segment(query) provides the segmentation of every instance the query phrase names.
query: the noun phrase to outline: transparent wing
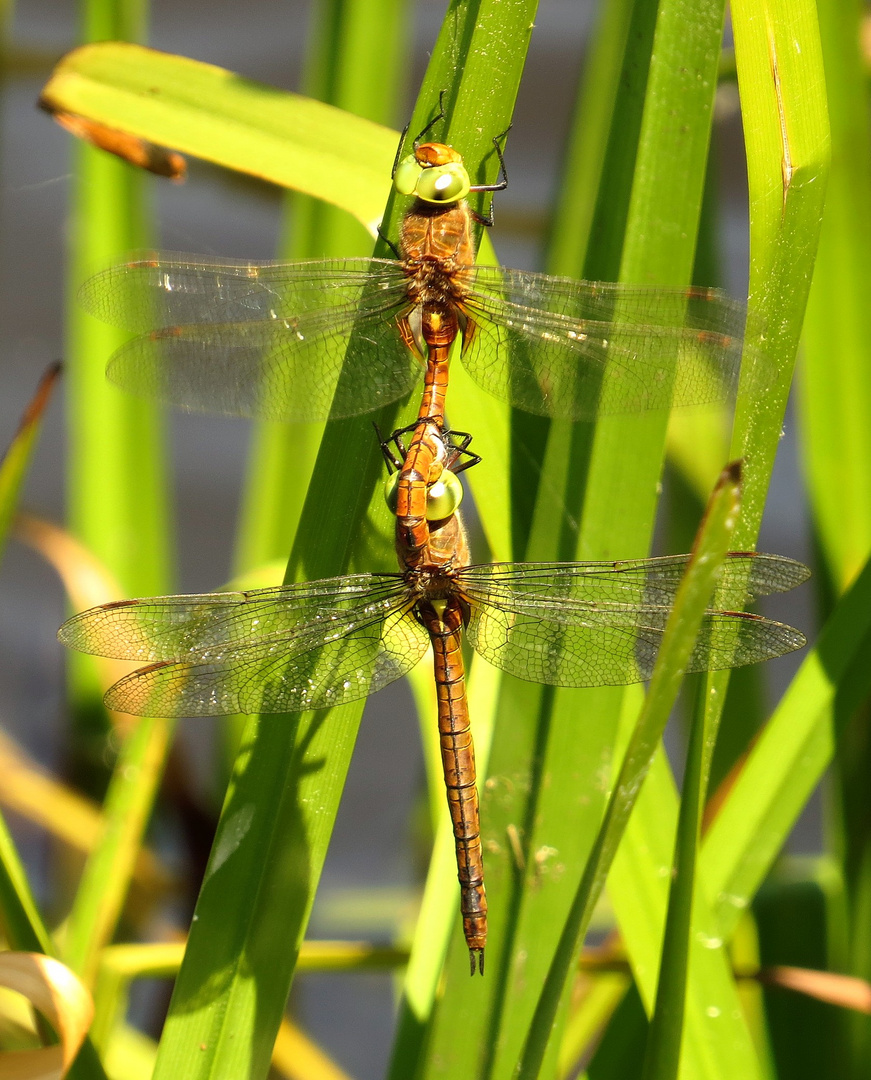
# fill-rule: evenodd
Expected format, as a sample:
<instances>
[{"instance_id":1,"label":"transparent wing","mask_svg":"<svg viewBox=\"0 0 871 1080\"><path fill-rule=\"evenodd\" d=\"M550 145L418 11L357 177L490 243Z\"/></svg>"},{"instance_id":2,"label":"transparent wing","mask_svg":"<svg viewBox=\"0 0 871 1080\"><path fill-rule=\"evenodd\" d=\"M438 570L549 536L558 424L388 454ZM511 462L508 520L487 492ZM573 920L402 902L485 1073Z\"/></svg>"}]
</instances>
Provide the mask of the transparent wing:
<instances>
[{"instance_id":1,"label":"transparent wing","mask_svg":"<svg viewBox=\"0 0 871 1080\"><path fill-rule=\"evenodd\" d=\"M619 563L531 564L499 564L470 567L458 573L457 581L470 606L469 639L475 649L496 666L526 680L564 686L622 685L649 679L673 601L689 556ZM687 670L715 670L745 665L785 654L806 644L803 635L792 627L742 612L709 610L706 614ZM724 565L713 603L737 607L752 597L789 589L806 579L810 571L801 564L782 557L748 553L733 553Z\"/></svg>"},{"instance_id":2,"label":"transparent wing","mask_svg":"<svg viewBox=\"0 0 871 1080\"><path fill-rule=\"evenodd\" d=\"M209 261L200 257L154 255L109 268L87 281L79 294L83 306L99 319L140 332L140 336L119 349L110 360L107 376L129 392L189 409L278 420L312 420L361 414L407 395L423 373L421 363L402 342L394 322L408 304L406 276L397 262L388 260L358 259L262 264Z\"/></svg>"},{"instance_id":3,"label":"transparent wing","mask_svg":"<svg viewBox=\"0 0 871 1080\"><path fill-rule=\"evenodd\" d=\"M102 321L139 334L176 325L270 321L289 319L330 307L342 310L356 306L364 289L383 290L392 296L394 288L406 289L406 276L398 262L391 260L359 258L256 263L212 258L198 254L147 251L133 254L129 261L109 267L86 280L77 297L85 310Z\"/></svg>"},{"instance_id":4,"label":"transparent wing","mask_svg":"<svg viewBox=\"0 0 871 1080\"><path fill-rule=\"evenodd\" d=\"M681 554L654 558L612 561L478 564L462 570L457 575L464 592L482 587L492 603L499 604L501 599L533 597L537 603L558 605L563 600L599 603L606 601L641 606L671 606L691 555ZM804 564L783 556L754 552L729 552L723 562L711 606L736 606L758 597L791 590L810 578L810 570Z\"/></svg>"},{"instance_id":5,"label":"transparent wing","mask_svg":"<svg viewBox=\"0 0 871 1080\"><path fill-rule=\"evenodd\" d=\"M400 264L392 260L361 259L255 264L192 256L151 254L106 270L84 283L80 301L95 316L143 334L115 354L109 376L129 391L193 409L285 420L306 420L368 412L411 391L420 374L420 365L397 333L394 319L408 307L407 278ZM452 292L469 322L464 358L472 376L488 391L527 411L557 417L587 420L605 412L632 412L727 400L737 386L745 315L743 306L712 290L688 290L588 282L481 266L455 275ZM753 356L757 379L764 383L766 365L760 353ZM354 331L349 363L342 367Z\"/></svg>"},{"instance_id":6,"label":"transparent wing","mask_svg":"<svg viewBox=\"0 0 871 1080\"><path fill-rule=\"evenodd\" d=\"M400 575L357 575L292 586L238 593L169 597L123 602L89 610L66 622L58 635L64 644L83 651L153 663L116 683L105 696L109 707L139 715L193 716L286 711L326 707L352 701L389 684L415 665L428 646L427 634L410 613L412 604Z\"/></svg>"},{"instance_id":7,"label":"transparent wing","mask_svg":"<svg viewBox=\"0 0 871 1080\"><path fill-rule=\"evenodd\" d=\"M632 286L615 283L588 282L493 267L476 267L462 275L462 287L468 294L459 303L474 326L464 353L464 362L474 380L491 393L526 411L557 418L592 419L603 413L628 413L726 401L736 394L746 316L745 306L714 290ZM752 353L755 380L764 381L768 364L760 353Z\"/></svg>"},{"instance_id":8,"label":"transparent wing","mask_svg":"<svg viewBox=\"0 0 871 1080\"><path fill-rule=\"evenodd\" d=\"M399 573L352 575L246 591L167 596L121 601L91 608L68 619L59 630L58 639L69 648L96 655L148 663L170 660L193 662L202 659L213 659L224 650L306 634L328 636L344 618L364 619L384 617L407 590Z\"/></svg>"}]
</instances>

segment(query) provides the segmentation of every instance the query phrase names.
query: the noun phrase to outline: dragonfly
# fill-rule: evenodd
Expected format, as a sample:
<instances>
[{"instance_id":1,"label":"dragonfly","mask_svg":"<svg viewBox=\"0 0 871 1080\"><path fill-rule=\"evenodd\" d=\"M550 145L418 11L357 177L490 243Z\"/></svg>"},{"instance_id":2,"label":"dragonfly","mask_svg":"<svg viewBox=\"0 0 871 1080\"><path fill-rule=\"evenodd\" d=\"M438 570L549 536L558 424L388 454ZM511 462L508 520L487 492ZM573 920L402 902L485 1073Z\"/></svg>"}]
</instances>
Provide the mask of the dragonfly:
<instances>
[{"instance_id":1,"label":"dragonfly","mask_svg":"<svg viewBox=\"0 0 871 1080\"><path fill-rule=\"evenodd\" d=\"M522 680L567 687L622 685L649 680L688 555L608 562L472 564L459 511L463 488L458 474L477 460L468 442L431 423L414 425L429 445L430 471L422 480L412 476L408 453L388 479L387 498L395 513L399 571L355 574L256 590L127 600L93 608L69 619L58 632L62 643L80 651L144 664L106 691L105 702L113 710L148 716L214 716L228 714L278 714L328 708L360 699L401 678L432 649L444 774L455 839L463 923L472 972L482 971L487 925L474 755L465 690L462 638L488 662ZM795 628L738 609L753 598L792 589L810 575L803 564L775 555L739 551L728 555L686 670L718 670L763 661L803 647L805 637ZM422 552L416 548L421 495L427 542ZM392 437L403 450L404 433ZM401 491L409 496L399 510Z\"/></svg>"},{"instance_id":2,"label":"dragonfly","mask_svg":"<svg viewBox=\"0 0 871 1080\"><path fill-rule=\"evenodd\" d=\"M94 275L80 290L81 304L95 317L138 334L109 359L108 378L133 393L189 409L281 421L311 421L365 414L408 396L424 376L426 385L419 415L443 418L449 356L456 341L467 372L480 387L516 407L543 416L575 420L729 400L737 391L746 308L717 290L592 282L475 264L474 224L492 225L492 216L473 212L465 198L471 193L501 191L508 183L499 136L494 141L501 175L495 184L473 184L459 152L444 143L422 141L444 114L443 108L413 141L412 153L402 158L404 132L393 168L393 189L414 200L402 220L396 259L347 258L258 263L170 253L144 253ZM765 363L761 352L749 350L755 372L764 377Z\"/></svg>"}]
</instances>

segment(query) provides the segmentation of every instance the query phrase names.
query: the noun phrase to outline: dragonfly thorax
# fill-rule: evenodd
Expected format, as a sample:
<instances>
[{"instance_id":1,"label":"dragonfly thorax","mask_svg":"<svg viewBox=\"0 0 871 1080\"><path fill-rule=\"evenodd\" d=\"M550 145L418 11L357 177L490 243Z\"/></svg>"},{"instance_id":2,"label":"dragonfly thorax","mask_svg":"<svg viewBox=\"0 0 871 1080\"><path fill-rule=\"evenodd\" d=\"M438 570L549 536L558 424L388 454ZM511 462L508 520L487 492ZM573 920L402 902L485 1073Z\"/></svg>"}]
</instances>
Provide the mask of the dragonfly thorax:
<instances>
[{"instance_id":1,"label":"dragonfly thorax","mask_svg":"<svg viewBox=\"0 0 871 1080\"><path fill-rule=\"evenodd\" d=\"M420 288L428 279L433 287L451 288L451 280L456 273L471 266L474 261L474 247L471 231L470 211L466 202L445 207L421 203L403 219L400 229L400 249L405 272L414 280L420 279Z\"/></svg>"},{"instance_id":2,"label":"dragonfly thorax","mask_svg":"<svg viewBox=\"0 0 871 1080\"><path fill-rule=\"evenodd\" d=\"M444 601L457 593L457 585L455 579L455 569L451 564L439 565L428 563L416 569L407 570L405 576L409 589L417 601L426 600L433 602Z\"/></svg>"},{"instance_id":3,"label":"dragonfly thorax","mask_svg":"<svg viewBox=\"0 0 871 1080\"><path fill-rule=\"evenodd\" d=\"M461 272L450 262L447 267L444 262L438 262L428 257L415 264L413 272L410 276L409 287L409 297L422 306L443 308L453 305L458 298L462 298L465 293Z\"/></svg>"}]
</instances>

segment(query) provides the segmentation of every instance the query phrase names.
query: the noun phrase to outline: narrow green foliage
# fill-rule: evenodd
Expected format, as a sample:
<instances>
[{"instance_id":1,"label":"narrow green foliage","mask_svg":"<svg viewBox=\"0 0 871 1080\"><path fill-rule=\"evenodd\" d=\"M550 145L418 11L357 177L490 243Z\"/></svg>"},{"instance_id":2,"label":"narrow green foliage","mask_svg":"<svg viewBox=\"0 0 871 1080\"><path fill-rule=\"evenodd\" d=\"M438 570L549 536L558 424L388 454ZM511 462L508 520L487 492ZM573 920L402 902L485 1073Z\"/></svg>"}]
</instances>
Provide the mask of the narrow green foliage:
<instances>
[{"instance_id":1,"label":"narrow green foliage","mask_svg":"<svg viewBox=\"0 0 871 1080\"><path fill-rule=\"evenodd\" d=\"M787 858L774 870L754 901L753 912L757 923L760 947L759 964L765 970L781 964L813 971L844 971L846 935L844 883L833 864L825 856L821 859ZM790 995L774 987L764 990L768 1037L777 1074L795 1080L843 1080L850 1075L847 1030L852 1018L849 1011L804 995Z\"/></svg>"},{"instance_id":2,"label":"narrow green foliage","mask_svg":"<svg viewBox=\"0 0 871 1080\"><path fill-rule=\"evenodd\" d=\"M741 373L746 393L740 395L731 453L745 459L745 508L736 538L739 548L754 546L782 425L818 244L830 155L829 133L819 33L814 3L776 3L764 17L755 4L740 1L731 7L747 149L751 233L748 343L760 349L764 362Z\"/></svg>"},{"instance_id":3,"label":"narrow green foliage","mask_svg":"<svg viewBox=\"0 0 871 1080\"><path fill-rule=\"evenodd\" d=\"M31 891L25 871L5 821L0 816L0 909L4 936L9 947L16 950L42 952L48 955L55 955L55 949Z\"/></svg>"},{"instance_id":4,"label":"narrow green foliage","mask_svg":"<svg viewBox=\"0 0 871 1080\"><path fill-rule=\"evenodd\" d=\"M690 947L697 858L700 843L703 811L707 794L713 743L708 724L712 710L707 709L705 697L699 694L689 737L676 835L673 867L655 1003L649 1031L642 1080L670 1080L678 1075L689 970Z\"/></svg>"},{"instance_id":5,"label":"narrow green foliage","mask_svg":"<svg viewBox=\"0 0 871 1080\"><path fill-rule=\"evenodd\" d=\"M318 879L362 707L362 701L329 715L304 716L294 723L271 718L249 722L223 814L159 1055L155 1076L209 1075L226 1068L257 1072L266 1066ZM382 468L369 417L331 423L325 434L302 513L288 569L288 580L310 580L344 571L358 548L368 515L382 529L388 515L379 491L372 495ZM461 82L493 80L488 57L472 49ZM512 89L494 97L493 129L504 130ZM449 35L436 54L442 66L451 66L458 45ZM398 419L395 408L377 418L382 430L390 431ZM451 80L449 100L465 101ZM286 949L276 951L279 920ZM507 36L503 50L510 56L518 50ZM215 988L208 1001L202 1001L202 985ZM519 21L528 36L528 13ZM227 897L239 897L228 910ZM520 56L513 72L519 80ZM389 236L392 218L384 217ZM475 146L468 159L474 168ZM482 151L492 157L492 143Z\"/></svg>"},{"instance_id":6,"label":"narrow green foliage","mask_svg":"<svg viewBox=\"0 0 871 1080\"><path fill-rule=\"evenodd\" d=\"M633 12L634 28L627 33L625 72L613 111L611 143L603 161L599 214L607 215L607 225L593 225L596 242L587 247L587 272L609 274L609 267L619 266L623 281L688 282L695 253L694 240L701 203L722 17L720 5L705 5L692 20L692 33L687 32L686 10L680 5L662 5L654 33L639 7ZM626 552L646 554L649 545L666 428L661 417L608 418L600 422L586 452L589 457L577 557L607 557ZM645 867L644 850L631 830L620 854L628 864L652 870L652 877L614 884L611 895L634 963L641 970L650 970L641 957L658 954L662 931L650 909L636 900L658 882L658 868ZM619 729L621 696L626 699L625 717L631 724L637 695L609 691L582 691L574 708L596 719L604 758ZM687 1021L691 1027L705 1020L693 1008ZM625 133L639 131L637 147ZM614 223L624 221L626 241ZM612 13L608 26L621 25ZM663 842L667 845L670 831L662 831ZM578 739L576 718L571 729ZM557 790L564 786L550 776ZM621 206L620 193L625 192L625 205Z\"/></svg>"},{"instance_id":7,"label":"narrow green foliage","mask_svg":"<svg viewBox=\"0 0 871 1080\"><path fill-rule=\"evenodd\" d=\"M669 422L664 414L604 417L596 425L552 423L518 414L475 387L459 362L453 365L447 406L452 427L470 431L483 463L469 474L487 550L474 559L624 559L650 552L667 440L686 492L678 534L728 456L743 459L744 502L736 524L734 473L716 494L668 626L650 688L558 689L517 682L474 659L468 690L478 755L490 923L485 974L471 981L456 908L456 873L431 720L431 671L416 672L416 698L428 746L434 844L420 915L401 989L390 1079L562 1077L590 1054L599 1023L611 1023L589 1071L598 1080L639 1073L648 1013L646 1079L753 1080L767 1073L762 999L737 987L727 946L827 766L840 754L842 789L832 846L842 852L843 899L796 916L793 937L832 938L867 976L868 857L863 803L868 740L858 707L871 691L869 389L866 366L869 143L855 1L820 0L820 29L812 0L734 0L730 6L747 154L751 218L748 347L732 432L721 409ZM43 103L146 140L281 184L297 192L280 256L366 255L377 224L394 244L407 201L389 191L397 124L407 16L399 0L323 1L306 71L307 91L331 104L279 91L202 63L115 41L86 46L63 59L43 93ZM363 707L363 701L330 712L247 720L158 1053L155 1080L265 1076L306 930ZM605 0L581 84L546 263L552 273L678 286L716 273L713 243L696 250L703 203L710 232L718 165L709 156L725 6L723 0ZM743 760L703 840L700 833L714 742L729 684L728 672L703 679L681 795L659 744L718 565L727 547L754 547L778 444L809 290L802 416L805 466L831 609L822 635L751 747L744 728L731 734L728 761ZM72 297L83 275L150 239L131 168L88 148L79 157L71 278L71 501L74 529L135 594L166 591L170 559L161 422L151 407L129 401L103 382L103 360L122 340L74 310ZM383 466L369 416L315 426L259 429L246 484L237 560L241 570L288 554L287 582L395 567L390 517L381 494ZM445 116L427 136L456 146L477 183L496 179L493 139L508 128L537 8L533 0L451 2L415 106L405 147L445 105ZM106 949L116 930L172 728L159 719L142 723L123 749L105 802L105 836L87 863L66 927L66 956L88 979L100 972L96 1037L108 1054L122 1046L128 980ZM0 829L0 901L11 940L48 951L51 945L11 845ZM606 945L619 936L635 987L618 1007L628 974L585 972L593 988L577 1006L578 952L607 876ZM831 1027L832 1059L850 1076L867 1073L866 1024ZM142 15L138 0L114 23L110 4L93 3L87 18L94 37L132 35ZM779 913L798 908L775 888L760 927L761 955L771 955ZM374 417L385 433L414 417L418 403L411 399ZM828 93L837 155L824 231L820 233L829 162ZM23 468L9 486L0 472L0 535ZM759 680L747 688L754 723L765 715ZM777 1022L785 1045L797 1022L785 1005ZM75 1075L101 1075L90 1045ZM479 262L497 261L484 236ZM168 977L167 966L137 970Z\"/></svg>"},{"instance_id":8,"label":"narrow green foliage","mask_svg":"<svg viewBox=\"0 0 871 1080\"><path fill-rule=\"evenodd\" d=\"M587 928L627 822L677 696L704 612L715 587L717 572L727 551L736 524L740 489L740 471L736 466L726 470L713 494L689 564L669 618L645 703L625 753L597 838L563 930L517 1069L518 1080L537 1077L546 1051L553 1021L574 956ZM654 1058L646 1066L655 1070L660 1067ZM652 1071L647 1075L664 1077L668 1073ZM677 1033L679 1042L681 1020L678 1016Z\"/></svg>"},{"instance_id":9,"label":"narrow green foliage","mask_svg":"<svg viewBox=\"0 0 871 1080\"><path fill-rule=\"evenodd\" d=\"M18 504L21 491L33 453L38 441L43 413L50 399L53 388L60 373L60 365L53 365L43 377L34 397L26 409L19 428L0 462L0 553L1 557Z\"/></svg>"},{"instance_id":10,"label":"narrow green foliage","mask_svg":"<svg viewBox=\"0 0 871 1080\"><path fill-rule=\"evenodd\" d=\"M372 122L389 125L394 116L405 20L401 0L366 0L348 7L331 0L325 0L313 9L313 41L304 82L308 96ZM292 544L323 432L323 424L288 425L261 423L255 431L241 520L237 562L240 570L274 558L286 558ZM279 256L288 259L365 256L372 250L371 217L368 231L341 207L299 192L288 196L286 234L279 244ZM373 169L380 190L391 169L393 148L379 136L367 149L364 167ZM347 178L347 162L334 165L339 176ZM336 149L344 152L344 134ZM391 39L384 39L386 27Z\"/></svg>"},{"instance_id":11,"label":"narrow green foliage","mask_svg":"<svg viewBox=\"0 0 871 1080\"><path fill-rule=\"evenodd\" d=\"M149 141L315 195L354 214L368 228L377 220L389 187L389 176L378 169L380 154L392 154L395 147L394 135L387 129L306 98L281 92L210 65L121 42L103 42L76 50L63 60L42 93L42 103L52 110L70 112ZM347 184L347 161L359 162L354 185Z\"/></svg>"},{"instance_id":12,"label":"narrow green foliage","mask_svg":"<svg viewBox=\"0 0 871 1080\"><path fill-rule=\"evenodd\" d=\"M717 933L724 938L731 936L740 915L774 861L794 823L831 760L839 730L871 690L871 672L867 660L871 637L871 566L869 562L839 602L774 713L759 740L755 743L737 780L704 840L701 867L709 899L717 918Z\"/></svg>"},{"instance_id":13,"label":"narrow green foliage","mask_svg":"<svg viewBox=\"0 0 871 1080\"><path fill-rule=\"evenodd\" d=\"M64 958L88 983L93 982L101 949L113 938L127 893L142 839L149 821L175 726L174 722L162 719L142 718L125 740L117 760L103 806L105 826L100 842L88 860L69 917L65 939Z\"/></svg>"},{"instance_id":14,"label":"narrow green foliage","mask_svg":"<svg viewBox=\"0 0 871 1080\"><path fill-rule=\"evenodd\" d=\"M863 9L859 3L822 1L818 7L832 134L832 165L819 250L804 328L799 404L802 434L801 451L822 565L821 601L827 608L855 575L871 550L871 452L868 442L871 389L867 352L871 329L867 300L871 274L871 215L864 195L871 180L871 148L868 137L868 106L862 45ZM871 941L865 929L871 886L871 838L868 826L867 778L871 760L867 703L851 717L839 709L834 788L827 817L828 849L840 855L846 922L841 968L858 977L871 978ZM871 1052L871 1024L867 1017L853 1017L850 1050L841 1059L851 1061L852 1075L860 1075Z\"/></svg>"},{"instance_id":15,"label":"narrow green foliage","mask_svg":"<svg viewBox=\"0 0 871 1080\"><path fill-rule=\"evenodd\" d=\"M142 244L147 234L141 179L130 167L87 146L78 146L74 193L73 224L69 277L68 344L68 401L70 420L70 517L76 534L133 595L169 591L170 564L169 511L165 472L163 430L158 410L150 403L130 400L105 382L104 362L124 337L94 321L79 309L73 296L89 272ZM100 948L114 935L152 808L168 745L166 728L158 721L149 721L124 743L111 778L102 835L91 853L69 916L63 958L87 981L94 977ZM80 767L103 782L103 749L91 755L89 728L99 714L99 694L89 662L76 657L72 669L78 718ZM85 33L95 36L142 34L144 6L136 0L121 4L91 0L85 11Z\"/></svg>"},{"instance_id":16,"label":"narrow green foliage","mask_svg":"<svg viewBox=\"0 0 871 1080\"><path fill-rule=\"evenodd\" d=\"M866 356L871 327L867 298L871 282L871 212L863 193L871 183L871 147L867 138L868 114L860 34L861 5L847 0L825 0L818 5L827 94L832 126L833 161L815 270L804 327L800 404L803 439L801 444L820 546L832 579L839 588L852 578L871 548L871 436L867 420L871 407L871 381Z\"/></svg>"}]
</instances>

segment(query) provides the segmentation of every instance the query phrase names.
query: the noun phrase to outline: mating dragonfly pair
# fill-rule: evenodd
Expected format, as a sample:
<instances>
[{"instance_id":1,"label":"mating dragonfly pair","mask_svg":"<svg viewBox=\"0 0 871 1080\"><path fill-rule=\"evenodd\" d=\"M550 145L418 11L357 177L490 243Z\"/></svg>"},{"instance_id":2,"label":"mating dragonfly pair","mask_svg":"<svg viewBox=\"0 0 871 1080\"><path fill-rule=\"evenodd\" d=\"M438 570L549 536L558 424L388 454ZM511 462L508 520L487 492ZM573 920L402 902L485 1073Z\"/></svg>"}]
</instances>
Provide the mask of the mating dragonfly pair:
<instances>
[{"instance_id":1,"label":"mating dragonfly pair","mask_svg":"<svg viewBox=\"0 0 871 1080\"><path fill-rule=\"evenodd\" d=\"M458 154L443 144L422 142L422 132L411 155L394 166L394 186L416 198L401 227L399 260L348 259L259 266L158 256L113 267L85 283L81 300L93 314L141 333L112 357L107 374L126 389L190 408L284 420L321 419L367 412L409 393L423 372L425 387L416 424L382 444L393 470L387 496L395 517L399 572L359 574L247 592L165 597L109 604L77 615L61 628L60 640L74 649L148 665L116 683L105 696L108 707L139 715L180 716L293 712L330 707L359 699L403 676L432 648L445 779L455 837L464 929L473 971L483 971L486 913L473 751L465 695L461 635L489 662L520 679L560 686L622 685L649 679L673 599L690 556L606 563L471 563L457 508L463 491L456 475L475 461L467 442L444 428L449 352L459 336L463 363L482 387L533 413L573 419L720 400L735 390L740 361L743 308L715 291L645 288L586 282L473 265L472 214L464 198L469 192L503 188L505 176L495 185L472 185ZM804 636L790 627L732 609L757 596L791 589L808 576L803 565L774 555L735 552L728 557L689 664L692 671L724 669L778 656L804 645Z\"/></svg>"}]
</instances>

